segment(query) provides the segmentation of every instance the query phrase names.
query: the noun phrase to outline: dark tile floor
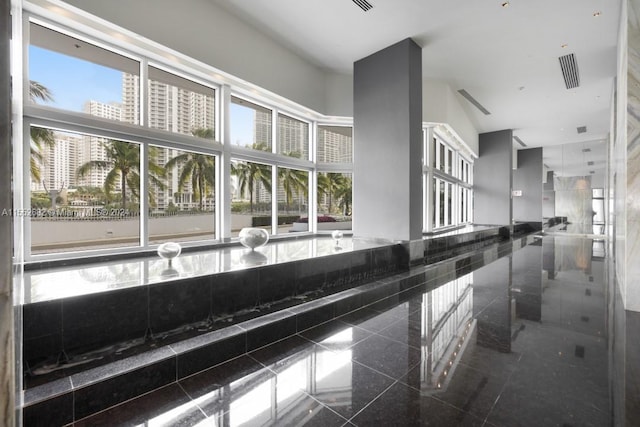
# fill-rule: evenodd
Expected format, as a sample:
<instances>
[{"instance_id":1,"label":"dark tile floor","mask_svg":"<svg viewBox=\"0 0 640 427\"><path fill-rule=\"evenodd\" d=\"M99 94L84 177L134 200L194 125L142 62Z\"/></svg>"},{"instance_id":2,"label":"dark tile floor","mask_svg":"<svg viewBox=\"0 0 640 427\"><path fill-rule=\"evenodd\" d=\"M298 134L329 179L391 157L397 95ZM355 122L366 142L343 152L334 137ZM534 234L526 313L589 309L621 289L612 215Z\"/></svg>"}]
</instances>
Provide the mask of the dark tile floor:
<instances>
[{"instance_id":1,"label":"dark tile floor","mask_svg":"<svg viewBox=\"0 0 640 427\"><path fill-rule=\"evenodd\" d=\"M76 422L76 426L156 425L171 426L354 426L611 426L606 322L607 292L604 282L604 261L591 255L590 240L566 238L546 238L545 245L530 245L483 268L383 312L367 308L250 353L92 417Z\"/></svg>"}]
</instances>

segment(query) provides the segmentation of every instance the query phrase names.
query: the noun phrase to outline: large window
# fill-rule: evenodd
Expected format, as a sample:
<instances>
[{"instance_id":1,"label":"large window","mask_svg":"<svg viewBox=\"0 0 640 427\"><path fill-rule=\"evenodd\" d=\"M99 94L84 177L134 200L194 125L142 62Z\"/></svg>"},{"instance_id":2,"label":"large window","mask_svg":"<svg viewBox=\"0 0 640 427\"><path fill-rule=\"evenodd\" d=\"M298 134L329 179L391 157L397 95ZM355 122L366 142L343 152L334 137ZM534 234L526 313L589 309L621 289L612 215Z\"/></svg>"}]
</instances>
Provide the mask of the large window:
<instances>
[{"instance_id":1,"label":"large window","mask_svg":"<svg viewBox=\"0 0 640 427\"><path fill-rule=\"evenodd\" d=\"M149 151L148 172L149 239L152 244L170 241L210 240L215 238L215 222L216 202L215 191L216 157L210 155L176 149L152 146Z\"/></svg>"},{"instance_id":2,"label":"large window","mask_svg":"<svg viewBox=\"0 0 640 427\"><path fill-rule=\"evenodd\" d=\"M31 235L30 249L33 254L74 251L99 248L137 246L140 241L140 144L86 134L59 131L40 127L31 127L30 172L31 176L30 209L29 215Z\"/></svg>"},{"instance_id":3,"label":"large window","mask_svg":"<svg viewBox=\"0 0 640 427\"><path fill-rule=\"evenodd\" d=\"M231 144L246 148L263 151L271 151L272 147L272 131L273 125L272 120L273 114L271 110L235 96L231 98L230 113L230 124Z\"/></svg>"},{"instance_id":4,"label":"large window","mask_svg":"<svg viewBox=\"0 0 640 427\"><path fill-rule=\"evenodd\" d=\"M33 103L42 104L65 110L84 113L104 119L134 123L139 123L140 112L139 99L140 66L139 62L78 39L33 23L29 25L30 32L29 63L29 98Z\"/></svg>"},{"instance_id":5,"label":"large window","mask_svg":"<svg viewBox=\"0 0 640 427\"><path fill-rule=\"evenodd\" d=\"M231 171L231 192L232 198L231 215L231 229L232 235L237 236L240 230L245 227L254 227L265 228L271 235L272 229L272 166L264 164L240 160L232 160Z\"/></svg>"},{"instance_id":6,"label":"large window","mask_svg":"<svg viewBox=\"0 0 640 427\"><path fill-rule=\"evenodd\" d=\"M424 130L425 146L424 172L425 190L425 215L424 228L426 232L469 223L472 221L472 201L473 197L472 182L472 163L462 155L459 149L453 149L454 145L461 145L447 128L441 124L432 128L428 128Z\"/></svg>"},{"instance_id":7,"label":"large window","mask_svg":"<svg viewBox=\"0 0 640 427\"><path fill-rule=\"evenodd\" d=\"M151 128L166 130L172 132L191 135L201 138L215 139L215 90L189 80L175 75L154 67L149 67L148 98L148 123ZM130 84L125 77L126 85Z\"/></svg>"},{"instance_id":8,"label":"large window","mask_svg":"<svg viewBox=\"0 0 640 427\"><path fill-rule=\"evenodd\" d=\"M97 26L91 36L26 13L31 23L24 28L27 45L24 123L30 131L23 141L24 176L27 193L16 196L17 206L43 214L26 219L18 227L26 235L25 260L71 258L74 252L92 249L104 254L148 250L165 241L178 241L188 246L234 239L242 227L262 227L272 235L340 229L351 230L353 191L353 132L350 120L322 117L258 88L182 56L181 60L168 59L172 54L140 39L134 47L113 34L101 33ZM464 224L471 221L472 189L472 158L462 154L454 138L437 125L425 131L424 172L426 231Z\"/></svg>"}]
</instances>

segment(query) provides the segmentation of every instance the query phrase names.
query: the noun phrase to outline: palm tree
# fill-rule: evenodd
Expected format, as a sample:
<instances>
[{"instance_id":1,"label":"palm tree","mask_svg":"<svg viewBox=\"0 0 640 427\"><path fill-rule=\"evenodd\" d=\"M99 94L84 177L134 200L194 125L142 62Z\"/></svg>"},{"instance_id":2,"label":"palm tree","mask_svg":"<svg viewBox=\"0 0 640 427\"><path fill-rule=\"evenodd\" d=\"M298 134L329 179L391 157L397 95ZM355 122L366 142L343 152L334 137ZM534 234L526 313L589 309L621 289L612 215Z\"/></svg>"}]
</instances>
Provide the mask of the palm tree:
<instances>
[{"instance_id":1,"label":"palm tree","mask_svg":"<svg viewBox=\"0 0 640 427\"><path fill-rule=\"evenodd\" d=\"M248 162L236 162L231 163L231 174L237 177L238 181L239 190L241 194L249 193L250 213L253 213L253 196L256 183L257 184L262 184L267 191L271 192L271 167L267 165ZM265 145L258 143L254 143L252 149L264 150L264 148L258 148Z\"/></svg>"},{"instance_id":2,"label":"palm tree","mask_svg":"<svg viewBox=\"0 0 640 427\"><path fill-rule=\"evenodd\" d=\"M339 201L339 206L342 210L344 216L350 215L350 208L352 201L352 179L345 176L342 185L336 190L335 196Z\"/></svg>"},{"instance_id":3,"label":"palm tree","mask_svg":"<svg viewBox=\"0 0 640 427\"><path fill-rule=\"evenodd\" d=\"M306 196L308 193L308 173L304 171L286 168L278 168L278 176L280 184L281 184L285 194L286 204L286 210L288 213L293 193L297 194L302 191Z\"/></svg>"},{"instance_id":4,"label":"palm tree","mask_svg":"<svg viewBox=\"0 0 640 427\"><path fill-rule=\"evenodd\" d=\"M326 173L318 176L318 191L328 196L328 212L331 213L332 209L332 202L333 196L344 184L345 176L340 173Z\"/></svg>"},{"instance_id":5,"label":"palm tree","mask_svg":"<svg viewBox=\"0 0 640 427\"><path fill-rule=\"evenodd\" d=\"M199 204L199 210L203 211L203 203L204 197L215 187L215 157L198 153L187 152L176 156L169 160L165 165L165 171L178 167L181 171L179 179L179 188L185 187L184 186L190 178L194 194L198 200ZM191 132L195 136L203 138L213 138L213 129L197 129Z\"/></svg>"},{"instance_id":6,"label":"palm tree","mask_svg":"<svg viewBox=\"0 0 640 427\"><path fill-rule=\"evenodd\" d=\"M54 132L51 130L32 126L30 131L31 141L30 173L33 182L40 182L41 178L41 174L40 165L44 163L44 158L42 152L45 146L51 148L55 146ZM53 101L53 96L48 88L36 81L30 80L29 93L31 101L35 103L41 102L48 102Z\"/></svg>"},{"instance_id":7,"label":"palm tree","mask_svg":"<svg viewBox=\"0 0 640 427\"><path fill-rule=\"evenodd\" d=\"M139 198L140 178L140 150L139 145L117 140L110 140L102 144L107 160L92 160L80 166L77 172L78 177L84 177L93 169L105 170L110 169L105 178L103 186L105 195L109 198L116 187L117 180L120 179L121 207L125 210L127 199L127 185L134 196ZM156 177L164 174L164 169L150 161L149 164L149 176L150 180L160 187L164 187L164 183Z\"/></svg>"}]
</instances>

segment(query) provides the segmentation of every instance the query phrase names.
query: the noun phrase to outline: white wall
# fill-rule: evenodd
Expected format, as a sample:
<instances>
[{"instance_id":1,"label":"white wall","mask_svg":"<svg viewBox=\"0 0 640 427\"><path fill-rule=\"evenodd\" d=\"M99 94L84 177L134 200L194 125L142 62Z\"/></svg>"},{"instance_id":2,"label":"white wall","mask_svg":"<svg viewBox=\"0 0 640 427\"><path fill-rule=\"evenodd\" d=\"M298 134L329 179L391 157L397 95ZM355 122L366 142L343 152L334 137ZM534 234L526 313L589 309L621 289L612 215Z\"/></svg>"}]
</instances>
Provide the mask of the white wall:
<instances>
[{"instance_id":1,"label":"white wall","mask_svg":"<svg viewBox=\"0 0 640 427\"><path fill-rule=\"evenodd\" d=\"M479 151L478 138L478 131L464 110L456 94L449 85L441 81L426 79L423 82L423 120L428 122L445 123L449 124L475 154L477 155Z\"/></svg>"},{"instance_id":2,"label":"white wall","mask_svg":"<svg viewBox=\"0 0 640 427\"><path fill-rule=\"evenodd\" d=\"M295 54L208 0L191 0L187 2L172 0L64 0L68 3L106 20L230 74L250 82L319 112L325 112L325 72Z\"/></svg>"}]
</instances>

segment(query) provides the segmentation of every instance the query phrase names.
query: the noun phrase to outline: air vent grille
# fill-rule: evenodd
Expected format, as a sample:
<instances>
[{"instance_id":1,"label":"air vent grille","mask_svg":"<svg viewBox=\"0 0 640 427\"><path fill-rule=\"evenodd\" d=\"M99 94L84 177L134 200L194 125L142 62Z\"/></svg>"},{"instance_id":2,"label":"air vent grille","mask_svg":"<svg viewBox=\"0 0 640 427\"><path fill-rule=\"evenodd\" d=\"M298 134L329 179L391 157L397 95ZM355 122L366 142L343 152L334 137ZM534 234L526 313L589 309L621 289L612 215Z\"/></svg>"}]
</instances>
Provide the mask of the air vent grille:
<instances>
[{"instance_id":1,"label":"air vent grille","mask_svg":"<svg viewBox=\"0 0 640 427\"><path fill-rule=\"evenodd\" d=\"M586 133L587 131L587 127L585 126L579 126L581 127L577 127L577 133L579 134Z\"/></svg>"},{"instance_id":2,"label":"air vent grille","mask_svg":"<svg viewBox=\"0 0 640 427\"><path fill-rule=\"evenodd\" d=\"M578 68L574 53L570 54L559 57L559 60L563 76L565 83L567 89L577 88L580 84Z\"/></svg>"},{"instance_id":3,"label":"air vent grille","mask_svg":"<svg viewBox=\"0 0 640 427\"><path fill-rule=\"evenodd\" d=\"M589 166L593 166L595 164L594 161L588 161L587 164Z\"/></svg>"},{"instance_id":4,"label":"air vent grille","mask_svg":"<svg viewBox=\"0 0 640 427\"><path fill-rule=\"evenodd\" d=\"M586 153L591 152L591 149L589 148L585 148L581 150L583 151L581 152Z\"/></svg>"},{"instance_id":5,"label":"air vent grille","mask_svg":"<svg viewBox=\"0 0 640 427\"><path fill-rule=\"evenodd\" d=\"M477 108L484 114L486 115L490 115L491 113L483 106L472 96L465 90L461 89L457 91L466 99Z\"/></svg>"},{"instance_id":6,"label":"air vent grille","mask_svg":"<svg viewBox=\"0 0 640 427\"><path fill-rule=\"evenodd\" d=\"M517 143L521 145L521 146L526 148L527 146L518 136L514 136L513 138Z\"/></svg>"},{"instance_id":7,"label":"air vent grille","mask_svg":"<svg viewBox=\"0 0 640 427\"><path fill-rule=\"evenodd\" d=\"M351 0L364 11L366 12L373 8L373 5L371 4L366 0Z\"/></svg>"}]
</instances>

